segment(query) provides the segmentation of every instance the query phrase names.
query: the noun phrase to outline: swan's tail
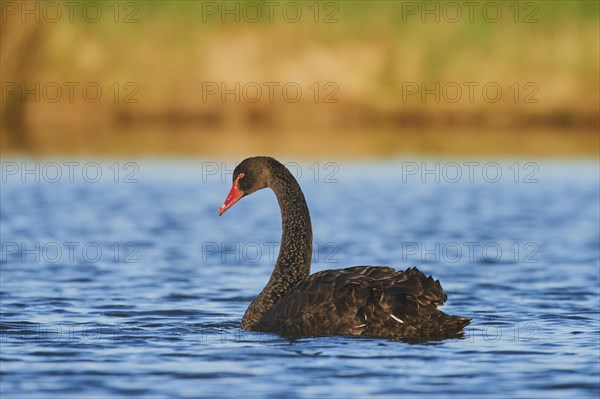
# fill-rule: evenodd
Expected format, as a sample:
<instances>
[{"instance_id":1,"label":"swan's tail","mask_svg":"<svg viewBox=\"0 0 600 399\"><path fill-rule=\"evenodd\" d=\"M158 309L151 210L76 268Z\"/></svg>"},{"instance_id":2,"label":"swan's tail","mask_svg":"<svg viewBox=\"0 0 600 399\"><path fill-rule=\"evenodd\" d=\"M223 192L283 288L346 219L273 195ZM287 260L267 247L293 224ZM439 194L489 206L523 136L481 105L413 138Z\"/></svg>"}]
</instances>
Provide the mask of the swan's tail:
<instances>
[{"instance_id":1,"label":"swan's tail","mask_svg":"<svg viewBox=\"0 0 600 399\"><path fill-rule=\"evenodd\" d=\"M464 336L464 329L470 322L472 318L457 316L452 316L438 310L434 316L433 314L429 321L423 324L419 336L426 340L441 340L451 338L459 338Z\"/></svg>"},{"instance_id":2,"label":"swan's tail","mask_svg":"<svg viewBox=\"0 0 600 399\"><path fill-rule=\"evenodd\" d=\"M449 334L464 335L464 329L470 322L472 318L458 316L454 316L443 314L447 317L442 326L442 329Z\"/></svg>"}]
</instances>

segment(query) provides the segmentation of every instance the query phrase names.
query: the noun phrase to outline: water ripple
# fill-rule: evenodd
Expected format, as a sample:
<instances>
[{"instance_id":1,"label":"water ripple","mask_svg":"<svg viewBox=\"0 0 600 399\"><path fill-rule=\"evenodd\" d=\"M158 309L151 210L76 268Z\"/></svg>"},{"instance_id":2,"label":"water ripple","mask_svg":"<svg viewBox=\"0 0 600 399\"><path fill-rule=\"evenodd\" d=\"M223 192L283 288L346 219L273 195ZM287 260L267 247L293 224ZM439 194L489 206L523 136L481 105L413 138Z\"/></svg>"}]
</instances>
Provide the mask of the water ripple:
<instances>
[{"instance_id":1,"label":"water ripple","mask_svg":"<svg viewBox=\"0 0 600 399\"><path fill-rule=\"evenodd\" d=\"M3 252L0 262L0 394L3 398L168 397L172 398L309 397L378 398L404 396L419 398L598 397L600 393L598 356L600 329L599 181L596 162L541 162L539 184L427 183L402 181L398 162L340 164L340 182L331 184L301 180L313 217L315 247L313 271L362 264L381 264L404 268L415 265L440 280L449 296L445 311L474 318L463 339L413 343L346 337L301 338L292 342L279 336L242 330L239 324L244 311L268 279L275 259L270 247L281 239L276 198L264 191L242 201L223 219L215 211L230 187L218 179L203 182L200 163L140 162L139 183L3 184L0 190ZM74 243L103 251L97 260L79 250L70 255L67 243ZM54 260L50 252L35 253L35 243L62 248L63 256Z\"/></svg>"}]
</instances>

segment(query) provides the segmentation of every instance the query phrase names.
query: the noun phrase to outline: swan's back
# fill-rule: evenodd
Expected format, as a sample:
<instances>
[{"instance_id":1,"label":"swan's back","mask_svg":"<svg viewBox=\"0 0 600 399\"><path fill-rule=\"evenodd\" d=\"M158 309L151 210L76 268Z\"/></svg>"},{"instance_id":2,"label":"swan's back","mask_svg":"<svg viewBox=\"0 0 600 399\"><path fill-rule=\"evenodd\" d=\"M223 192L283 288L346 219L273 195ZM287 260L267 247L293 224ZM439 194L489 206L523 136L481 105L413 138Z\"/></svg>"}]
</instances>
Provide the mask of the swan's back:
<instances>
[{"instance_id":1,"label":"swan's back","mask_svg":"<svg viewBox=\"0 0 600 399\"><path fill-rule=\"evenodd\" d=\"M255 329L259 331L273 331L288 337L317 336L344 334L391 338L432 339L440 339L462 335L462 327L469 323L469 318L450 316L436 309L445 302L447 297L438 281L426 276L416 268L399 271L389 267L363 266L355 266L350 268L321 271L310 276L296 285L269 311L264 315Z\"/></svg>"}]
</instances>

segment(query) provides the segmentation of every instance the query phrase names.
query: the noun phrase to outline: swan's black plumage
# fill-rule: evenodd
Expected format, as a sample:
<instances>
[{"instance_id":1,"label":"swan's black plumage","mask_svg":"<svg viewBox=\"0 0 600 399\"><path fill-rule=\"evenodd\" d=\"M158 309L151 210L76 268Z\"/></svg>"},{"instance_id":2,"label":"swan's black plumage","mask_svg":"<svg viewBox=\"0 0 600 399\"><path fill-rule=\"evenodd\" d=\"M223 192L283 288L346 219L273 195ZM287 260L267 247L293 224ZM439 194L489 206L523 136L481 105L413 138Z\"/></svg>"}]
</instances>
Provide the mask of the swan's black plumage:
<instances>
[{"instance_id":1,"label":"swan's black plumage","mask_svg":"<svg viewBox=\"0 0 600 399\"><path fill-rule=\"evenodd\" d=\"M242 327L249 330L274 332L290 337L334 335L348 334L397 339L440 339L462 335L462 329L470 322L469 318L448 315L437 309L448 299L438 280L426 276L416 268L399 271L383 266L357 266L343 269L327 270L309 275L312 250L312 231L309 211L301 189L294 177L282 164L270 157L255 157L244 160L234 171L232 192L219 212L224 212L242 197L269 186L276 194L282 214L282 240L279 254L272 276L264 289L248 308L242 320ZM229 201L234 191L238 198Z\"/></svg>"}]
</instances>

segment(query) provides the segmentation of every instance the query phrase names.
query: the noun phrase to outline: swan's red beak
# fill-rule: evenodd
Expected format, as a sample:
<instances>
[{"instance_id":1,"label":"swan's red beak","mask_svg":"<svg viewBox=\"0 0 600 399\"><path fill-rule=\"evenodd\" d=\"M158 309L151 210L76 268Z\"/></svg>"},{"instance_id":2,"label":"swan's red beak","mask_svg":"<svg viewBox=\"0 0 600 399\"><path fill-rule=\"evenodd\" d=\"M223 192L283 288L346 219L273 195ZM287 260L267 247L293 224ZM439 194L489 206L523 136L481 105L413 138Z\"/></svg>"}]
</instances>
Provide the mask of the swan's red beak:
<instances>
[{"instance_id":1,"label":"swan's red beak","mask_svg":"<svg viewBox=\"0 0 600 399\"><path fill-rule=\"evenodd\" d=\"M238 181L240 177L238 177L233 183L232 187L225 201L221 207L220 207L218 212L220 216L242 198L244 194L238 187Z\"/></svg>"}]
</instances>

